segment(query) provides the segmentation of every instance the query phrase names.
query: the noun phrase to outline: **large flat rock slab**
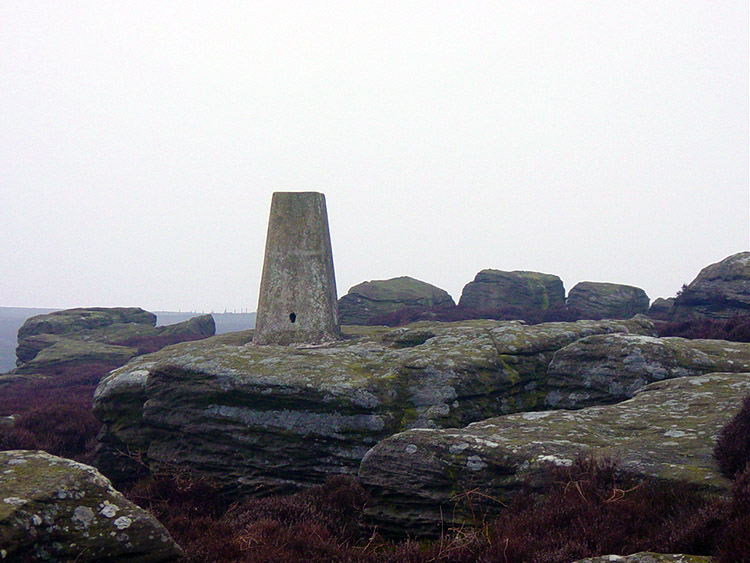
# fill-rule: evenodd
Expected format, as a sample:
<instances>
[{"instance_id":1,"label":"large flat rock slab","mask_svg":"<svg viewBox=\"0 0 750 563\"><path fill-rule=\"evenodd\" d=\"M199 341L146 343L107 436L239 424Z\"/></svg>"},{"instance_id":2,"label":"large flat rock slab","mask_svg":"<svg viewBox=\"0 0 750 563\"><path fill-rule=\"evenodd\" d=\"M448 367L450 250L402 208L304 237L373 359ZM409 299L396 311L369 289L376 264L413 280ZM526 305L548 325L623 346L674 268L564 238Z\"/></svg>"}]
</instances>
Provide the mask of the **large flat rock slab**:
<instances>
[{"instance_id":1,"label":"large flat rock slab","mask_svg":"<svg viewBox=\"0 0 750 563\"><path fill-rule=\"evenodd\" d=\"M504 413L543 408L547 366L556 350L584 336L621 331L643 334L653 330L649 322L633 321L585 321L529 326L516 322L472 321L457 323L418 323L402 329L354 328L347 340L315 346L259 346L251 344L252 333L235 333L175 346L136 359L101 381L94 397L94 414L106 425L96 466L112 478L126 478L128 460L136 456L156 469L180 467L213 478L229 490L265 494L320 483L330 474L355 474L366 451L382 439L406 429L458 427Z\"/></svg>"},{"instance_id":2,"label":"large flat rock slab","mask_svg":"<svg viewBox=\"0 0 750 563\"><path fill-rule=\"evenodd\" d=\"M520 413L488 419L460 429L416 429L397 434L380 442L363 459L359 474L361 481L373 496L374 504L368 511L369 517L385 531L437 534L442 524L461 524L465 514L455 499L463 493L472 490L501 501L512 496L526 478L533 483L546 463L569 465L580 454L606 456L618 461L623 471L645 478L672 481L684 480L696 488L718 491L725 491L731 485L719 472L711 456L716 434L741 407L742 398L750 393L750 373L719 373L654 383L642 389L630 400L613 405L586 408L575 411L555 411ZM499 509L500 503L489 503L488 510Z\"/></svg>"}]
</instances>

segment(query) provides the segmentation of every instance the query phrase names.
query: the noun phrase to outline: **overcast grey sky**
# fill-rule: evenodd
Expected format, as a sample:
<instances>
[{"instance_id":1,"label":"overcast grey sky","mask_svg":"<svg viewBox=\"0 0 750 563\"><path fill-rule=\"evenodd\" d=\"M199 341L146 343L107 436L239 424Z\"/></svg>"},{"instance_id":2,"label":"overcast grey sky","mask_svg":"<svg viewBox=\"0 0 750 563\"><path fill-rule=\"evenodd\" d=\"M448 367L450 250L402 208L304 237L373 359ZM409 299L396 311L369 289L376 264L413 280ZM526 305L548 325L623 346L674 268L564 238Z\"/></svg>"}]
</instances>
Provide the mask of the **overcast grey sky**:
<instances>
[{"instance_id":1,"label":"overcast grey sky","mask_svg":"<svg viewBox=\"0 0 750 563\"><path fill-rule=\"evenodd\" d=\"M326 193L339 295L360 281L409 275L445 288L457 301L463 286L482 268L535 270L560 275L568 289L582 280L621 282L644 288L651 298L671 296L704 266L750 247L748 20L748 1L454 1L139 2L3 0L0 11L0 306L140 306L152 310L256 310L270 198L273 191L320 191Z\"/></svg>"}]
</instances>

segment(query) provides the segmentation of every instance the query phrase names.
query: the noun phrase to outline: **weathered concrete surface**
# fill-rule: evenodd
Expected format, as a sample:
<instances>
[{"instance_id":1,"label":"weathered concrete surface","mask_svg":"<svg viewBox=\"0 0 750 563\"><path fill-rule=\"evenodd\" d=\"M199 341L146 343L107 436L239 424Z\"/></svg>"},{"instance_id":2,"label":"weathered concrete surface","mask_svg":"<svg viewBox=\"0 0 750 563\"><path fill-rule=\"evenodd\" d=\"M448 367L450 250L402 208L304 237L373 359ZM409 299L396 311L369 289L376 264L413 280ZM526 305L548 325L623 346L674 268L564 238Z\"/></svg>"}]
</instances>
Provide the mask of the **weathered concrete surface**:
<instances>
[{"instance_id":1,"label":"weathered concrete surface","mask_svg":"<svg viewBox=\"0 0 750 563\"><path fill-rule=\"evenodd\" d=\"M621 284L585 281L577 284L569 291L566 303L568 308L578 313L580 318L599 319L605 318L618 319L627 319L639 314L648 313L650 300L644 290L640 288Z\"/></svg>"},{"instance_id":2,"label":"weathered concrete surface","mask_svg":"<svg viewBox=\"0 0 750 563\"><path fill-rule=\"evenodd\" d=\"M732 255L717 263L708 266L701 270L697 277L686 287L682 291L675 301L674 307L670 314L673 320L683 320L699 317L722 318L728 318L738 314L745 315L750 315L750 250Z\"/></svg>"},{"instance_id":3,"label":"weathered concrete surface","mask_svg":"<svg viewBox=\"0 0 750 563\"><path fill-rule=\"evenodd\" d=\"M505 271L486 269L477 273L474 280L466 285L463 289L459 303L460 307L482 311L488 311L495 310L510 306L517 306L541 310L563 306L565 302L565 291L562 280L558 276L536 272L518 271Z\"/></svg>"},{"instance_id":4,"label":"weathered concrete surface","mask_svg":"<svg viewBox=\"0 0 750 563\"><path fill-rule=\"evenodd\" d=\"M614 405L587 408L575 411L527 412L492 418L458 429L413 429L385 439L367 453L361 464L359 477L374 499L367 515L383 530L397 533L436 534L442 523L460 524L466 515L465 508L455 500L457 495L474 489L495 499L508 500L520 487L523 479L534 480L546 463L569 465L580 454L607 456L617 461L624 471L644 478L662 480L684 480L696 488L720 491L727 491L731 483L721 475L711 456L717 433L739 410L743 397L750 393L750 373L734 374L723 373L675 379L651 384L641 390L630 400ZM499 509L500 504L490 503L487 510Z\"/></svg>"},{"instance_id":5,"label":"weathered concrete surface","mask_svg":"<svg viewBox=\"0 0 750 563\"><path fill-rule=\"evenodd\" d=\"M156 469L172 464L216 479L228 489L267 493L319 483L332 473L355 473L365 452L379 440L407 428L457 427L498 414L543 408L547 367L555 351L579 338L593 334L620 331L650 334L652 326L646 321L585 321L527 326L520 323L483 320L454 323L418 323L403 328L347 327L349 339L317 346L252 346L250 332L223 335L202 341L185 343L137 359L103 379L94 396L94 414L105 424L97 465L108 477L126 478L128 461L136 453ZM128 456L118 455L118 450L130 452Z\"/></svg>"},{"instance_id":6,"label":"weathered concrete surface","mask_svg":"<svg viewBox=\"0 0 750 563\"><path fill-rule=\"evenodd\" d=\"M548 390L545 402L550 408L561 408L572 409L617 402L632 397L637 390L651 382L679 377L700 375L713 372L741 372L750 371L750 344L717 340L693 340L675 337L657 338L640 335L611 334L607 335L596 335L578 340L556 352L549 366L547 386Z\"/></svg>"},{"instance_id":7,"label":"weathered concrete surface","mask_svg":"<svg viewBox=\"0 0 750 563\"><path fill-rule=\"evenodd\" d=\"M38 451L11 450L0 452L0 561L49 561L157 563L176 560L183 553L163 526L151 515L131 502L112 488L111 483L93 468L83 464Z\"/></svg>"},{"instance_id":8,"label":"weathered concrete surface","mask_svg":"<svg viewBox=\"0 0 750 563\"><path fill-rule=\"evenodd\" d=\"M318 343L339 338L340 334L335 277L325 198L324 194L313 192L275 192L272 199L255 329L255 343L263 345L285 345L293 343Z\"/></svg>"},{"instance_id":9,"label":"weathered concrete surface","mask_svg":"<svg viewBox=\"0 0 750 563\"><path fill-rule=\"evenodd\" d=\"M437 307L456 307L452 297L444 290L422 281L404 276L386 280L378 280L363 282L350 288L347 294L339 300L339 311L341 324L356 325L367 325L373 319L379 316L406 308L419 309Z\"/></svg>"}]
</instances>

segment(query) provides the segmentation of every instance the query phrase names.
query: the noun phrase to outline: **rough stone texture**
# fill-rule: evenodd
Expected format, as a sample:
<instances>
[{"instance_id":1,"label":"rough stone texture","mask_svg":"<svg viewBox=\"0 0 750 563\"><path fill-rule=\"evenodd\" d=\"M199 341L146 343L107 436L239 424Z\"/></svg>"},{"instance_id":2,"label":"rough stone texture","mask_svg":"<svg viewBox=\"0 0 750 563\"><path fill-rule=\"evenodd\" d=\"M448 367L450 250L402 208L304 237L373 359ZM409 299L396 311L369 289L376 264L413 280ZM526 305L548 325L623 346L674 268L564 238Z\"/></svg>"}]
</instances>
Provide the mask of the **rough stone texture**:
<instances>
[{"instance_id":1,"label":"rough stone texture","mask_svg":"<svg viewBox=\"0 0 750 563\"><path fill-rule=\"evenodd\" d=\"M183 553L163 526L150 514L129 501L113 488L108 480L93 468L83 464L38 451L11 450L0 452L0 558L9 561L49 561L157 563L176 560Z\"/></svg>"},{"instance_id":2,"label":"rough stone texture","mask_svg":"<svg viewBox=\"0 0 750 563\"><path fill-rule=\"evenodd\" d=\"M215 334L215 324L211 315L204 315L171 325L155 327L156 316L152 313L136 308L93 308L89 309L71 309L33 317L27 320L18 331L17 360L16 373L42 373L64 365L95 362L122 365L137 354L136 348L117 344L134 339L167 336L209 336Z\"/></svg>"},{"instance_id":3,"label":"rough stone texture","mask_svg":"<svg viewBox=\"0 0 750 563\"><path fill-rule=\"evenodd\" d=\"M736 372L750 371L750 344L717 340L692 340L674 337L660 338L638 335L612 334L608 335L596 335L578 340L556 352L548 368L548 392L545 402L550 408L560 408L573 409L587 406L617 402L632 397L637 390L651 382L679 377L700 375L717 371Z\"/></svg>"},{"instance_id":4,"label":"rough stone texture","mask_svg":"<svg viewBox=\"0 0 750 563\"><path fill-rule=\"evenodd\" d=\"M648 312L648 316L657 319L665 320L669 318L674 307L675 299L673 298L657 298L651 305Z\"/></svg>"},{"instance_id":5,"label":"rough stone texture","mask_svg":"<svg viewBox=\"0 0 750 563\"><path fill-rule=\"evenodd\" d=\"M675 306L671 317L676 320L684 320L698 317L727 318L739 314L750 315L750 252L741 252L728 257L718 263L710 265L703 269L693 281L686 287L682 291L675 301Z\"/></svg>"},{"instance_id":6,"label":"rough stone texture","mask_svg":"<svg viewBox=\"0 0 750 563\"><path fill-rule=\"evenodd\" d=\"M137 349L130 347L104 344L99 342L79 340L51 335L41 335L26 338L17 349L17 353L21 353L18 367L13 371L17 373L43 373L65 365L84 363L101 363L121 365L137 355ZM25 352L33 347L37 351L30 360L22 361L21 357L28 357Z\"/></svg>"},{"instance_id":7,"label":"rough stone texture","mask_svg":"<svg viewBox=\"0 0 750 563\"><path fill-rule=\"evenodd\" d=\"M354 286L339 301L339 311L341 323L347 325L367 325L375 317L407 308L428 308L446 306L455 306L453 299L446 291L430 284L413 278L404 276L385 280L377 280L364 282Z\"/></svg>"},{"instance_id":8,"label":"rough stone texture","mask_svg":"<svg viewBox=\"0 0 750 563\"><path fill-rule=\"evenodd\" d=\"M255 343L263 345L285 345L293 343L306 343L315 344L340 337L336 286L325 198L324 194L313 192L275 192L272 199L255 329Z\"/></svg>"},{"instance_id":9,"label":"rough stone texture","mask_svg":"<svg viewBox=\"0 0 750 563\"><path fill-rule=\"evenodd\" d=\"M18 340L20 341L30 336L45 334L54 334L61 335L79 332L83 330L104 328L114 324L142 324L155 327L156 321L156 315L139 308L75 308L31 317L25 321L18 332Z\"/></svg>"},{"instance_id":10,"label":"rough stone texture","mask_svg":"<svg viewBox=\"0 0 750 563\"><path fill-rule=\"evenodd\" d=\"M605 318L622 319L630 318L638 314L644 314L648 312L650 300L644 290L640 288L626 285L610 283L584 281L577 284L570 290L566 302L568 307L579 314L580 318L599 319Z\"/></svg>"},{"instance_id":11,"label":"rough stone texture","mask_svg":"<svg viewBox=\"0 0 750 563\"><path fill-rule=\"evenodd\" d=\"M565 291L562 280L558 276L534 272L520 271L504 271L488 269L479 272L473 281L467 284L463 289L459 303L460 307L478 310L490 311L510 306L517 306L541 310L563 306L565 302Z\"/></svg>"},{"instance_id":12,"label":"rough stone texture","mask_svg":"<svg viewBox=\"0 0 750 563\"><path fill-rule=\"evenodd\" d=\"M347 327L348 339L319 346L248 346L252 333L234 333L180 345L138 358L104 378L94 394L94 414L105 424L96 465L107 475L116 479L127 478L127 460L138 454L155 469L175 465L218 480L230 491L269 493L322 482L330 474L355 472L364 453L378 440L410 427L456 427L502 413L541 408L546 395L546 368L555 351L583 336L619 331L650 334L653 329L648 321L585 321L527 326L520 323L482 320L457 323L418 323L403 328ZM118 450L129 451L129 456L118 455Z\"/></svg>"},{"instance_id":13,"label":"rough stone texture","mask_svg":"<svg viewBox=\"0 0 750 563\"><path fill-rule=\"evenodd\" d=\"M367 453L362 462L359 477L372 496L373 503L366 513L384 532L427 535L439 533L441 523L458 524L470 519L465 507L456 498L471 490L505 502L520 489L522 480L538 484L540 471L546 464L569 465L581 453L605 456L617 460L623 471L643 478L661 480L683 480L700 490L727 491L731 485L719 472L711 455L717 433L739 410L743 397L750 393L750 373L737 374L712 374L653 383L625 402L573 411L526 412L493 418L458 429L416 429L397 434L382 441ZM491 502L485 508L490 511L501 509L499 503Z\"/></svg>"},{"instance_id":14,"label":"rough stone texture","mask_svg":"<svg viewBox=\"0 0 750 563\"><path fill-rule=\"evenodd\" d=\"M158 327L158 335L163 336L189 335L212 336L216 334L216 325L213 316L209 314L205 314L191 318L185 321L169 325Z\"/></svg>"},{"instance_id":15,"label":"rough stone texture","mask_svg":"<svg viewBox=\"0 0 750 563\"><path fill-rule=\"evenodd\" d=\"M607 555L596 557L581 559L573 563L711 563L714 561L712 557L680 554L661 554L649 552L642 552L626 556L616 555Z\"/></svg>"}]
</instances>

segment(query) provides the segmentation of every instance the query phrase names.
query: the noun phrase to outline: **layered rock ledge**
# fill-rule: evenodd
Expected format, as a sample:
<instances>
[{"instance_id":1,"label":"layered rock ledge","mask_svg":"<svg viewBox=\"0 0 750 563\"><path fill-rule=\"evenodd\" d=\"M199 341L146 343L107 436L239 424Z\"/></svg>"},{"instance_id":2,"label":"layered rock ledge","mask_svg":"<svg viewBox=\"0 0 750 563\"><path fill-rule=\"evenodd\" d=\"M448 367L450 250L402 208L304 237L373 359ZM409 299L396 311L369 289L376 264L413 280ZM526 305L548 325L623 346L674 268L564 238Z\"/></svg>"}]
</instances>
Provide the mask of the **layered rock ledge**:
<instances>
[{"instance_id":1,"label":"layered rock ledge","mask_svg":"<svg viewBox=\"0 0 750 563\"><path fill-rule=\"evenodd\" d=\"M569 465L581 454L604 456L618 461L623 471L649 479L686 482L701 490L726 491L731 483L721 476L712 458L712 451L717 433L740 408L743 397L750 393L750 373L719 373L653 383L643 388L630 400L614 405L591 407L575 411L527 412L492 418L460 429L416 429L397 434L380 442L363 459L359 474L360 480L370 490L374 503L367 514L384 532L435 535L446 524L460 524L467 515L466 507L457 500L468 491L475 491L474 499L489 498L502 502L518 491L524 481L533 483L546 464ZM499 502L491 501L485 508L490 511L503 509Z\"/></svg>"},{"instance_id":2,"label":"layered rock ledge","mask_svg":"<svg viewBox=\"0 0 750 563\"><path fill-rule=\"evenodd\" d=\"M116 481L127 478L134 459L158 470L181 468L213 478L230 491L267 494L319 483L333 473L355 474L366 451L382 439L406 429L458 427L499 414L543 408L548 365L557 350L585 336L617 332L651 335L653 328L648 321L585 321L527 326L519 322L469 321L458 323L419 323L398 329L351 327L345 341L316 346L251 346L252 332L227 334L200 341L180 344L135 359L100 382L94 398L94 414L105 424L96 466Z\"/></svg>"}]
</instances>

